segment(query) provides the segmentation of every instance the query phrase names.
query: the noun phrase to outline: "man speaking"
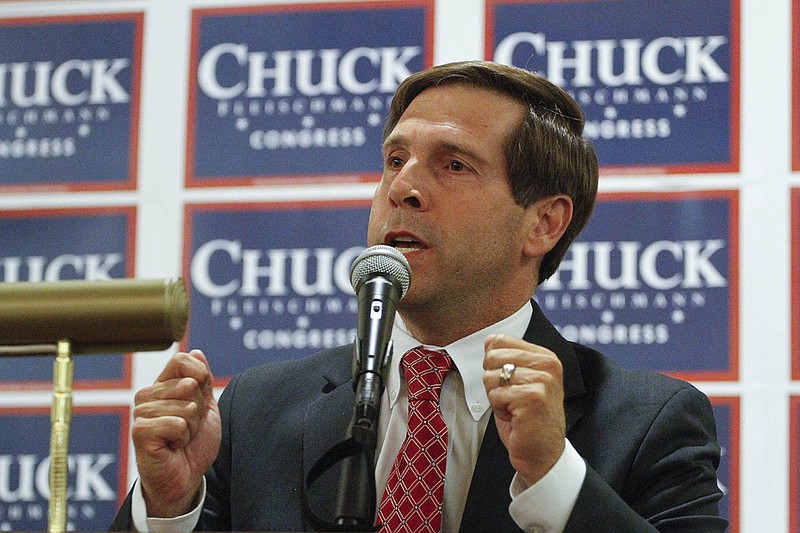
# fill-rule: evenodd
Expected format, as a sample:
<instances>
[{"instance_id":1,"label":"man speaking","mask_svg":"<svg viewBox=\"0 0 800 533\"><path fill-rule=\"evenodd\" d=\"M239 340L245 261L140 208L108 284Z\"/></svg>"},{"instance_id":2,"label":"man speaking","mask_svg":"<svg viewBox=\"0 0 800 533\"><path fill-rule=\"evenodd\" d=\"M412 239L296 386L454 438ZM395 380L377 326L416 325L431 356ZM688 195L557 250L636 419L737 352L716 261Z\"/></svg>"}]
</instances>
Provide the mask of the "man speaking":
<instances>
[{"instance_id":1,"label":"man speaking","mask_svg":"<svg viewBox=\"0 0 800 533\"><path fill-rule=\"evenodd\" d=\"M485 62L464 62L440 66L414 74L401 84L392 102L383 140L384 173L375 193L368 228L368 244L392 246L405 257L414 279L399 303L391 334L394 350L380 407L375 468L377 523L386 532L715 532L725 531L728 523L718 515L717 467L720 453L709 399L687 383L651 373L625 371L597 352L562 338L531 299L538 284L550 277L593 210L598 182L597 156L582 136L584 118L577 104L562 90L529 71ZM160 531L221 530L297 531L311 528L303 507L306 474L319 457L345 436L353 409L352 346L344 346L301 359L255 367L232 379L217 404L212 394L212 373L201 351L175 354L154 384L136 393L132 434L140 477L111 528ZM333 517L338 485L336 470L306 494L317 515Z\"/></svg>"}]
</instances>

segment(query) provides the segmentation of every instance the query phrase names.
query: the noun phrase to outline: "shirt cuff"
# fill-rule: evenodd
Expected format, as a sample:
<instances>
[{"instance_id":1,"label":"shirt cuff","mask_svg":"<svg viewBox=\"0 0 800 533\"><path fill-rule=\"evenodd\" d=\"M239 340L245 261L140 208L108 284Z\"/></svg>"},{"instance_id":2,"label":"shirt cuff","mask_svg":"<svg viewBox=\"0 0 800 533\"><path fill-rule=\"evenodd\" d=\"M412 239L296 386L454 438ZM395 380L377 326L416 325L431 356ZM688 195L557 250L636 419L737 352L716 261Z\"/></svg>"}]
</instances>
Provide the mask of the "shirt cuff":
<instances>
[{"instance_id":1,"label":"shirt cuff","mask_svg":"<svg viewBox=\"0 0 800 533\"><path fill-rule=\"evenodd\" d=\"M576 502L586 474L586 465L583 459L573 447L569 441L565 438L565 448L560 458L547 474L532 486L526 487L520 476L515 474L510 487L512 502L509 507L510 516L522 530L529 533L562 533L568 521Z\"/></svg>"},{"instance_id":2,"label":"shirt cuff","mask_svg":"<svg viewBox=\"0 0 800 533\"><path fill-rule=\"evenodd\" d=\"M203 476L197 506L186 514L172 518L160 518L148 517L140 483L138 479L134 483L131 502L131 514L134 530L141 533L151 532L156 533L187 533L193 531L200 517L206 492L206 480Z\"/></svg>"}]
</instances>

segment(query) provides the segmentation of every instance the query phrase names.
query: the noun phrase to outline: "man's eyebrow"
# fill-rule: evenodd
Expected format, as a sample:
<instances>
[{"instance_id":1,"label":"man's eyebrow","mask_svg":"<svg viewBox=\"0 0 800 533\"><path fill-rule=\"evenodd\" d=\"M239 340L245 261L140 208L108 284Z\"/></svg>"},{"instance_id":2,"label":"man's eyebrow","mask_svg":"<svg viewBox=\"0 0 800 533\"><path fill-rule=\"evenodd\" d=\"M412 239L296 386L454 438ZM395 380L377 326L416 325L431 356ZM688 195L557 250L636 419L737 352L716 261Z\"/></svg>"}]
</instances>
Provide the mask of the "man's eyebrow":
<instances>
[{"instance_id":1,"label":"man's eyebrow","mask_svg":"<svg viewBox=\"0 0 800 533\"><path fill-rule=\"evenodd\" d=\"M467 157L479 164L483 164L487 163L487 160L465 144L449 141L440 143L440 149L445 152L450 153L459 154Z\"/></svg>"},{"instance_id":2,"label":"man's eyebrow","mask_svg":"<svg viewBox=\"0 0 800 533\"><path fill-rule=\"evenodd\" d=\"M453 153L467 157L479 164L486 164L487 160L478 154L471 148L465 144L452 141L441 141L437 143L437 150L441 152ZM382 147L384 151L390 146L395 145L403 146L407 143L407 139L405 135L401 134L390 134L384 141Z\"/></svg>"},{"instance_id":3,"label":"man's eyebrow","mask_svg":"<svg viewBox=\"0 0 800 533\"><path fill-rule=\"evenodd\" d=\"M391 145L400 144L404 144L405 137L403 135L392 132L385 138L382 144L382 149L386 149L387 146Z\"/></svg>"}]
</instances>

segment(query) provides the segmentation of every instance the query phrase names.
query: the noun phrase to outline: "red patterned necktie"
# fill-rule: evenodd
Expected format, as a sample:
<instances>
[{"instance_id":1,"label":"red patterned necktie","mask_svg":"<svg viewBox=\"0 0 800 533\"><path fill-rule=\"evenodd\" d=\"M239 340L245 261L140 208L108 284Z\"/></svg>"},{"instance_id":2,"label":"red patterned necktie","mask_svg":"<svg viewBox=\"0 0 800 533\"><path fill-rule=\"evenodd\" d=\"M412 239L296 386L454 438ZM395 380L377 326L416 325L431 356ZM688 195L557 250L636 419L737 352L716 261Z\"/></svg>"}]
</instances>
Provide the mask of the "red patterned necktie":
<instances>
[{"instance_id":1,"label":"red patterned necktie","mask_svg":"<svg viewBox=\"0 0 800 533\"><path fill-rule=\"evenodd\" d=\"M448 430L440 409L439 399L444 379L451 366L451 359L446 352L415 348L404 354L402 361L407 383L409 403L408 424L407 434L389 476L376 520L376 524L383 524L381 533L437 533L441 532L442 509L447 452Z\"/></svg>"}]
</instances>

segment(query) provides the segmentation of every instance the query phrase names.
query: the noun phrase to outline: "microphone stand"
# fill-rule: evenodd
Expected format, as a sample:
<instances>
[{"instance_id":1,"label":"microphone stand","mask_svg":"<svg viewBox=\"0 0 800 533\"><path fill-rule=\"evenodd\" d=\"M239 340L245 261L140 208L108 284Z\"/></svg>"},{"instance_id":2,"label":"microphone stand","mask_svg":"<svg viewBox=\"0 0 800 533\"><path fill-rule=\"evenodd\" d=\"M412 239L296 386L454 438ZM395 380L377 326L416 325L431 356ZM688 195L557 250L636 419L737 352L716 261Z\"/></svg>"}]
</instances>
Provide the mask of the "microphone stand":
<instances>
[{"instance_id":1,"label":"microphone stand","mask_svg":"<svg viewBox=\"0 0 800 533\"><path fill-rule=\"evenodd\" d=\"M380 528L374 524L376 513L376 495L374 461L377 439L378 424L382 394L384 389L384 372L391 360L393 349L392 340L388 344L385 357L380 361L373 357L362 358L361 343L359 339L354 345L354 374L357 380L355 387L357 400L354 408L353 417L348 430L351 439L360 451L343 459L342 472L340 479L336 509L336 531L373 532Z\"/></svg>"},{"instance_id":2,"label":"microphone stand","mask_svg":"<svg viewBox=\"0 0 800 533\"><path fill-rule=\"evenodd\" d=\"M392 356L393 346L391 335L397 303L409 288L411 273L408 263L401 253L389 246L379 245L366 249L351 266L351 281L358 298L359 318L353 356L353 385L355 396L353 416L348 428L349 437L326 452L308 471L302 496L304 516L309 524L321 531L348 531L371 532L378 531L381 526L375 526L376 506L375 465L375 452L377 445L378 423L386 373ZM323 472L339 461L343 462L339 483L335 512L335 524L320 519L311 508L308 495L311 486Z\"/></svg>"}]
</instances>

